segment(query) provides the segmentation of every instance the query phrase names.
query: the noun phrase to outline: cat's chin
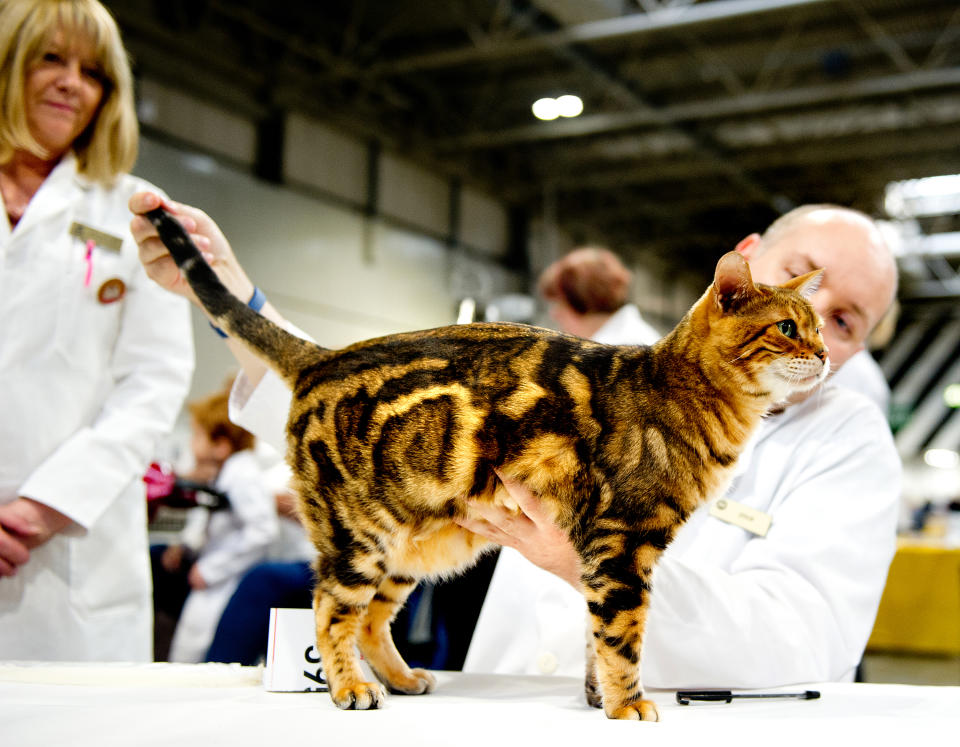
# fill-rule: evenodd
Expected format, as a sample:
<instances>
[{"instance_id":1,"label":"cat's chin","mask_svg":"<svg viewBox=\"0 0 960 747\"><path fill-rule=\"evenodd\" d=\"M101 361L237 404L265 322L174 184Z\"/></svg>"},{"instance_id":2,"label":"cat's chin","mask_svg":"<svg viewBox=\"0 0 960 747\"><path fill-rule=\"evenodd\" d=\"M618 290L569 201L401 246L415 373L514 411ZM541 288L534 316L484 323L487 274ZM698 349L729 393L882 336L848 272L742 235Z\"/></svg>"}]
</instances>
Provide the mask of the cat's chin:
<instances>
[{"instance_id":1,"label":"cat's chin","mask_svg":"<svg viewBox=\"0 0 960 747\"><path fill-rule=\"evenodd\" d=\"M830 369L829 361L825 361L817 371L808 373L795 366L773 367L768 371L772 375L771 390L775 393L777 402L785 402L796 396L808 393L826 380ZM809 371L808 366L803 367Z\"/></svg>"},{"instance_id":2,"label":"cat's chin","mask_svg":"<svg viewBox=\"0 0 960 747\"><path fill-rule=\"evenodd\" d=\"M825 377L821 374L804 377L777 373L771 378L775 379L770 382L769 390L776 405L785 405L802 399L816 388L823 382Z\"/></svg>"}]
</instances>

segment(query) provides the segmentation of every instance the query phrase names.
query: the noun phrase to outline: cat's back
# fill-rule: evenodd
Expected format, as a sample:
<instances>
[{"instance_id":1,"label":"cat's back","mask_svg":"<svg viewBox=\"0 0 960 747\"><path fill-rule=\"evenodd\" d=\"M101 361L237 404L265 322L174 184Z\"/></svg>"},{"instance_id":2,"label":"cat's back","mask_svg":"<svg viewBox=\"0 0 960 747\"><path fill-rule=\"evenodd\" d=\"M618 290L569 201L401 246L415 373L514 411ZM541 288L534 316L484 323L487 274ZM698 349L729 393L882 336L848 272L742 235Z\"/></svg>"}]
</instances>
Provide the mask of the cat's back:
<instances>
[{"instance_id":1,"label":"cat's back","mask_svg":"<svg viewBox=\"0 0 960 747\"><path fill-rule=\"evenodd\" d=\"M558 359L567 360L606 347L549 329L519 323L491 322L453 325L411 332L404 332L358 342L339 350L329 352L301 375L302 382L341 380L377 372L389 378L417 371L447 371L453 376L476 376L498 368L531 371L548 360Z\"/></svg>"}]
</instances>

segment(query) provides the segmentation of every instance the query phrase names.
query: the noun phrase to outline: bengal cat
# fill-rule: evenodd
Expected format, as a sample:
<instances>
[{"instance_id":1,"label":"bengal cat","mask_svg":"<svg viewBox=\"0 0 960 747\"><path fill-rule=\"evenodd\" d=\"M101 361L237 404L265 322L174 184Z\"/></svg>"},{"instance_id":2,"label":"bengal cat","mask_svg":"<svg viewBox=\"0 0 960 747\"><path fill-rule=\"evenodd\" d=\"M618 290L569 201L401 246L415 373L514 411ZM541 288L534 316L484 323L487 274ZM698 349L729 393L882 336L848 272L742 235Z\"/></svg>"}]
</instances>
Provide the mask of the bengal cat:
<instances>
[{"instance_id":1,"label":"bengal cat","mask_svg":"<svg viewBox=\"0 0 960 747\"><path fill-rule=\"evenodd\" d=\"M364 681L356 647L390 691L411 694L429 693L436 681L428 671L408 668L393 644L389 624L420 579L449 574L469 566L491 543L453 523L468 512L468 498L514 507L494 471L521 482L539 496L579 553L592 649L586 681L587 700L612 718L656 720L656 705L643 697L639 661L655 563L690 512L725 489L738 454L765 412L776 403L823 380L829 367L816 313L804 297L817 289L820 271L810 272L779 287L754 284L747 263L734 251L720 258L713 283L672 332L652 346L610 346L531 326L504 323L470 324L392 335L332 351L288 333L228 293L175 220L161 210L148 214L200 301L221 329L240 340L273 368L292 389L287 458L293 471L302 519L317 550L314 602L317 644L334 703L343 710L380 708L385 695L381 684Z\"/></svg>"}]
</instances>

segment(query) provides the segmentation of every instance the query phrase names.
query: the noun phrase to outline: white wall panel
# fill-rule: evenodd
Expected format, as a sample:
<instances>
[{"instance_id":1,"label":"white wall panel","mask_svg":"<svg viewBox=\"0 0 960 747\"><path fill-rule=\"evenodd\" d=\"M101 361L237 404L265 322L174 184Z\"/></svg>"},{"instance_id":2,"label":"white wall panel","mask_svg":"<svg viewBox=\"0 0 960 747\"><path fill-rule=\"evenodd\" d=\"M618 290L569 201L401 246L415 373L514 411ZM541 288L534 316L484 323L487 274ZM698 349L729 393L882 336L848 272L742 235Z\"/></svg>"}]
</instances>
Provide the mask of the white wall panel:
<instances>
[{"instance_id":1,"label":"white wall panel","mask_svg":"<svg viewBox=\"0 0 960 747\"><path fill-rule=\"evenodd\" d=\"M437 235L446 236L449 231L449 206L450 190L448 182L407 160L388 153L382 153L379 164L378 209L385 215L399 219Z\"/></svg>"},{"instance_id":2,"label":"white wall panel","mask_svg":"<svg viewBox=\"0 0 960 747\"><path fill-rule=\"evenodd\" d=\"M256 156L256 129L252 122L151 80L141 80L138 87L138 114L141 121L185 141L222 155L244 164L252 164Z\"/></svg>"},{"instance_id":3,"label":"white wall panel","mask_svg":"<svg viewBox=\"0 0 960 747\"><path fill-rule=\"evenodd\" d=\"M483 285L493 293L523 290L523 279L492 262L457 263L442 242L411 231L398 229L384 222L369 221L356 212L262 181L216 162L145 138L135 173L154 182L174 199L202 208L218 222L253 279L284 314L326 346L337 348L361 339L401 331L453 323L461 289L458 272L483 277ZM226 348L196 313L198 367L192 396L213 390L234 366Z\"/></svg>"},{"instance_id":4,"label":"white wall panel","mask_svg":"<svg viewBox=\"0 0 960 747\"><path fill-rule=\"evenodd\" d=\"M289 181L315 187L359 205L365 204L367 197L367 148L364 143L301 115L293 114L287 118L284 149L284 176Z\"/></svg>"},{"instance_id":5,"label":"white wall panel","mask_svg":"<svg viewBox=\"0 0 960 747\"><path fill-rule=\"evenodd\" d=\"M473 189L465 188L461 191L460 218L460 239L467 245L493 257L503 257L508 250L509 233L508 214L503 204Z\"/></svg>"}]
</instances>

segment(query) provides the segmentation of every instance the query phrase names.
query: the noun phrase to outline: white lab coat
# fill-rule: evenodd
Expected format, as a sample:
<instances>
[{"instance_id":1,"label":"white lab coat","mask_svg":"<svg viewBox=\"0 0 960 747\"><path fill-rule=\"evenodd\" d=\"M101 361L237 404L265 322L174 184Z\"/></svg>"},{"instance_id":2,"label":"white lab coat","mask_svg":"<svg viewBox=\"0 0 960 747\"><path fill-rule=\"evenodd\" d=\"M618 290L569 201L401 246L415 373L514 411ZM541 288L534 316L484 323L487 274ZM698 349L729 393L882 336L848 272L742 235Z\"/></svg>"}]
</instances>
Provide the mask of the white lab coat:
<instances>
[{"instance_id":1,"label":"white lab coat","mask_svg":"<svg viewBox=\"0 0 960 747\"><path fill-rule=\"evenodd\" d=\"M861 350L845 362L830 378L836 384L850 388L863 394L876 403L883 413L888 413L891 393L888 382L882 370L870 352L866 350Z\"/></svg>"},{"instance_id":2,"label":"white lab coat","mask_svg":"<svg viewBox=\"0 0 960 747\"><path fill-rule=\"evenodd\" d=\"M705 506L693 515L664 554L656 569L642 661L642 681L649 687L761 688L803 682L851 679L868 639L894 551L900 487L900 466L889 429L879 410L862 395L830 384L807 400L765 420L740 460L727 497L769 514L773 523L764 539L709 515ZM465 662L465 671L583 676L584 669L585 604L579 592L509 549L502 550Z\"/></svg>"},{"instance_id":3,"label":"white lab coat","mask_svg":"<svg viewBox=\"0 0 960 747\"><path fill-rule=\"evenodd\" d=\"M637 307L632 304L626 304L612 314L592 337L593 341L609 344L651 344L659 339L660 335L652 326L643 319Z\"/></svg>"},{"instance_id":4,"label":"white lab coat","mask_svg":"<svg viewBox=\"0 0 960 747\"><path fill-rule=\"evenodd\" d=\"M216 489L227 495L231 507L211 512L206 527L206 537L196 562L207 588L190 592L183 607L171 644L169 660L176 662L199 662L204 660L221 615L244 573L264 558L278 531L278 520L273 494L267 489L262 466L251 449L235 453L226 460L214 484ZM207 509L194 509L206 515Z\"/></svg>"},{"instance_id":5,"label":"white lab coat","mask_svg":"<svg viewBox=\"0 0 960 747\"><path fill-rule=\"evenodd\" d=\"M74 157L66 156L39 188L13 232L5 218L0 220L0 502L7 503L20 496L31 497L69 516L75 523L35 551L15 577L0 579L0 660L151 660L152 610L143 474L159 438L170 431L187 391L193 368L192 333L187 302L164 291L146 277L129 230L128 198L136 191L157 188L131 176L122 176L111 189L89 182L77 174ZM119 253L96 246L87 265L85 242L68 234L73 220L124 240ZM121 278L127 290L123 299L109 305L98 302L98 289L110 278ZM89 284L84 284L88 266L92 269Z\"/></svg>"}]
</instances>

